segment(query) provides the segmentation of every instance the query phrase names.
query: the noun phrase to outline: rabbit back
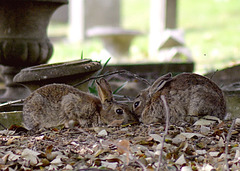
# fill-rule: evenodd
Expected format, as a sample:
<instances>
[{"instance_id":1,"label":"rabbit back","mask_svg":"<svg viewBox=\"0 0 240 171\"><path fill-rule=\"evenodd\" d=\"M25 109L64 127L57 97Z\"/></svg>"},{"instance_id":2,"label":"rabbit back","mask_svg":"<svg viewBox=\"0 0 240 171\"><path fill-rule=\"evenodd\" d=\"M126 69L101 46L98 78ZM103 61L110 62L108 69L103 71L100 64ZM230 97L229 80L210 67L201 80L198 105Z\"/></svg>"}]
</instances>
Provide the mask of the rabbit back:
<instances>
[{"instance_id":1,"label":"rabbit back","mask_svg":"<svg viewBox=\"0 0 240 171\"><path fill-rule=\"evenodd\" d=\"M46 127L47 128L60 125L65 123L70 120L75 120L79 121L80 125L86 126L87 125L98 122L98 115L101 103L99 99L96 97L81 91L71 86L63 84L51 84L42 87L33 92L30 96L26 98L24 103L23 110L23 119L25 127L29 129Z\"/></svg>"},{"instance_id":2,"label":"rabbit back","mask_svg":"<svg viewBox=\"0 0 240 171\"><path fill-rule=\"evenodd\" d=\"M156 122L165 123L166 117L165 109L162 101L160 97L164 95L168 105L170 113L170 123L174 123L179 124L183 121L191 122L195 121L193 116L199 117L207 115L210 115L218 117L223 120L226 112L226 106L224 97L223 93L219 87L213 82L207 78L196 74L188 73L184 73L173 77L170 81L166 82L164 86L159 90L151 94L148 92L152 91L151 87L147 89L140 93L138 99L142 101L143 105L140 109L136 110L138 115L140 115L142 122L147 123L154 123Z\"/></svg>"}]
</instances>

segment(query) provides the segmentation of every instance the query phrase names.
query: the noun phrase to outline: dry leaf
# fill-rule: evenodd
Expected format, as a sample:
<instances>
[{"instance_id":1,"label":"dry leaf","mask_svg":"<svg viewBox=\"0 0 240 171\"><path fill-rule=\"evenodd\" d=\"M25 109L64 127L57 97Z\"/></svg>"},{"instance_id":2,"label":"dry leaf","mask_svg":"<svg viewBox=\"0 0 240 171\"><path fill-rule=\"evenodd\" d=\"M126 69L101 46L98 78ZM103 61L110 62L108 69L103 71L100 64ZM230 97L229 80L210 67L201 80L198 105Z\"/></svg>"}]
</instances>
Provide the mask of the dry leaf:
<instances>
[{"instance_id":1,"label":"dry leaf","mask_svg":"<svg viewBox=\"0 0 240 171\"><path fill-rule=\"evenodd\" d=\"M130 142L129 141L124 139L125 140L120 140L117 144L117 152L118 150L119 154L123 154L126 153L126 158L127 156L126 161L128 166L129 162L129 158L130 146Z\"/></svg>"},{"instance_id":2,"label":"dry leaf","mask_svg":"<svg viewBox=\"0 0 240 171\"><path fill-rule=\"evenodd\" d=\"M182 154L176 161L175 163L181 165L185 164L186 162L184 155Z\"/></svg>"},{"instance_id":3,"label":"dry leaf","mask_svg":"<svg viewBox=\"0 0 240 171\"><path fill-rule=\"evenodd\" d=\"M217 157L219 153L220 152L209 152L209 155L213 157Z\"/></svg>"},{"instance_id":4,"label":"dry leaf","mask_svg":"<svg viewBox=\"0 0 240 171\"><path fill-rule=\"evenodd\" d=\"M192 171L192 168L189 166L185 166L181 168L181 171Z\"/></svg>"},{"instance_id":5,"label":"dry leaf","mask_svg":"<svg viewBox=\"0 0 240 171\"><path fill-rule=\"evenodd\" d=\"M38 156L40 153L26 148L26 149L23 150L22 155L21 153L22 158L24 158L27 162L28 163L32 166L34 166L38 164L39 163L39 159Z\"/></svg>"},{"instance_id":6,"label":"dry leaf","mask_svg":"<svg viewBox=\"0 0 240 171\"><path fill-rule=\"evenodd\" d=\"M97 135L102 137L103 136L107 136L108 134L106 130L104 129L102 130L98 133L99 134Z\"/></svg>"},{"instance_id":7,"label":"dry leaf","mask_svg":"<svg viewBox=\"0 0 240 171\"><path fill-rule=\"evenodd\" d=\"M158 142L162 142L163 139L160 135L156 134L150 134L150 135L154 140Z\"/></svg>"},{"instance_id":8,"label":"dry leaf","mask_svg":"<svg viewBox=\"0 0 240 171\"><path fill-rule=\"evenodd\" d=\"M189 139L190 139L195 136L200 137L206 137L204 135L197 133L182 133L180 134L184 136Z\"/></svg>"},{"instance_id":9,"label":"dry leaf","mask_svg":"<svg viewBox=\"0 0 240 171\"><path fill-rule=\"evenodd\" d=\"M117 162L111 162L113 163L101 161L102 166L110 169L115 170L118 164Z\"/></svg>"},{"instance_id":10,"label":"dry leaf","mask_svg":"<svg viewBox=\"0 0 240 171\"><path fill-rule=\"evenodd\" d=\"M204 126L208 125L211 125L217 122L214 120L200 119L193 124L194 125L206 125Z\"/></svg>"}]
</instances>

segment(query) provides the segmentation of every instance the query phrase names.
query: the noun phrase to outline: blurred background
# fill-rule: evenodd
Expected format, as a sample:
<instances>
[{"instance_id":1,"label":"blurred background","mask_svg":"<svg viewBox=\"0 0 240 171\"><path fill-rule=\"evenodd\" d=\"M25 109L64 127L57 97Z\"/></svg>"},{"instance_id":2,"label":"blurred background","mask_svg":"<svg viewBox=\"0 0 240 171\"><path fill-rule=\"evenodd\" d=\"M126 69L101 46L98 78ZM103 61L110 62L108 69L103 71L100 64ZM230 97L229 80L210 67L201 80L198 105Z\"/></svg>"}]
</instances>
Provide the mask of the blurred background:
<instances>
[{"instance_id":1,"label":"blurred background","mask_svg":"<svg viewBox=\"0 0 240 171\"><path fill-rule=\"evenodd\" d=\"M203 0L199 1L187 0L178 0L177 3L176 28L184 31L184 37L185 45L191 52L191 56L195 64L194 72L203 74L218 69L222 69L239 63L240 55L240 41L239 37L240 31L240 0ZM103 44L98 38L89 38L82 40L77 40L71 41L71 36L75 35L74 30L71 29L71 22L69 18L71 15L69 8L73 8L70 4L62 7L57 10L51 20L48 30L48 34L54 46L54 53L49 63L68 61L82 58L81 57L82 51L85 57L104 61L111 56L105 55L105 59L102 54ZM125 29L141 31L143 34L134 38L131 44L130 49L129 61L137 63L141 61L150 61L153 59L149 54L150 11L151 5L149 0L121 0L119 3L119 26ZM96 10L99 6L95 6ZM126 58L126 64L128 61Z\"/></svg>"}]
</instances>

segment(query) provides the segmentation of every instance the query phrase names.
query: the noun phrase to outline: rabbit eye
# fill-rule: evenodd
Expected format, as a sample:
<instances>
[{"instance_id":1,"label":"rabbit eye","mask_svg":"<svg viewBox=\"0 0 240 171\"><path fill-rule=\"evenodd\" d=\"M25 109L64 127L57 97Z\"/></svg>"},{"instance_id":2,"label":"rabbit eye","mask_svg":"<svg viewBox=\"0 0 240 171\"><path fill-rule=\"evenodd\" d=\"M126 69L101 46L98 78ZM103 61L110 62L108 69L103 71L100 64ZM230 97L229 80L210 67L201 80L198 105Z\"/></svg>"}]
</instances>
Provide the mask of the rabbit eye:
<instances>
[{"instance_id":1,"label":"rabbit eye","mask_svg":"<svg viewBox=\"0 0 240 171\"><path fill-rule=\"evenodd\" d=\"M139 106L140 102L141 101L138 101L134 103L134 107L137 108Z\"/></svg>"},{"instance_id":2,"label":"rabbit eye","mask_svg":"<svg viewBox=\"0 0 240 171\"><path fill-rule=\"evenodd\" d=\"M122 109L118 109L117 108L116 113L121 115L122 113L123 115L123 110Z\"/></svg>"}]
</instances>

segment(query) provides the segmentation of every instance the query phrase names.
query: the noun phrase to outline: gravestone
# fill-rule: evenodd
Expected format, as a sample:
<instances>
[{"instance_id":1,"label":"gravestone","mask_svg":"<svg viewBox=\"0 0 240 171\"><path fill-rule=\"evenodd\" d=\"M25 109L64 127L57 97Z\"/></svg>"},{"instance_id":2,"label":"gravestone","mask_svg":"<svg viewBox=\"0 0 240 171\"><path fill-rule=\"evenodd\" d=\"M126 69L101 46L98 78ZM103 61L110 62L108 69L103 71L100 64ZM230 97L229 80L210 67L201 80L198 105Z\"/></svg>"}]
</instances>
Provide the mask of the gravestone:
<instances>
[{"instance_id":1,"label":"gravestone","mask_svg":"<svg viewBox=\"0 0 240 171\"><path fill-rule=\"evenodd\" d=\"M69 15L70 23L69 36L69 40L73 42L77 41L81 41L86 39L86 30L93 27L100 26L119 27L120 23L120 0L107 0L109 1L101 0L70 0L69 6L71 10L70 11Z\"/></svg>"}]
</instances>

